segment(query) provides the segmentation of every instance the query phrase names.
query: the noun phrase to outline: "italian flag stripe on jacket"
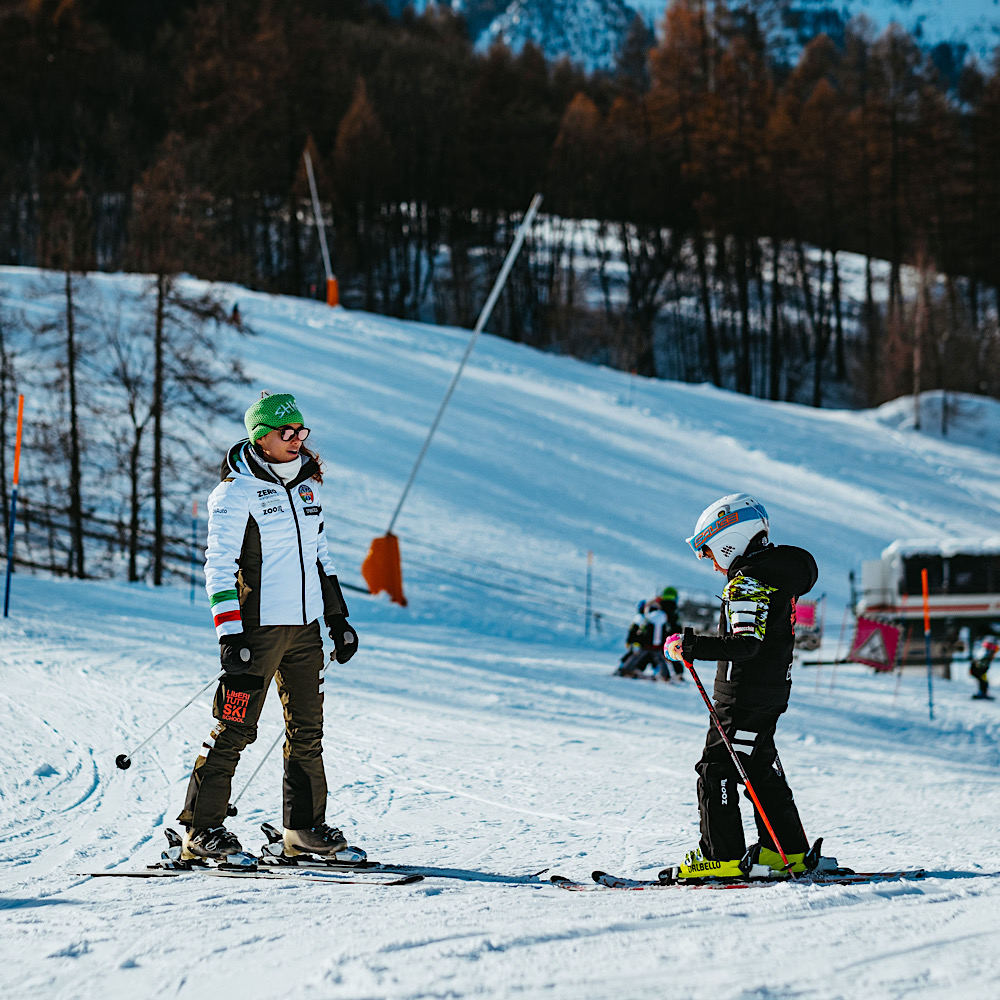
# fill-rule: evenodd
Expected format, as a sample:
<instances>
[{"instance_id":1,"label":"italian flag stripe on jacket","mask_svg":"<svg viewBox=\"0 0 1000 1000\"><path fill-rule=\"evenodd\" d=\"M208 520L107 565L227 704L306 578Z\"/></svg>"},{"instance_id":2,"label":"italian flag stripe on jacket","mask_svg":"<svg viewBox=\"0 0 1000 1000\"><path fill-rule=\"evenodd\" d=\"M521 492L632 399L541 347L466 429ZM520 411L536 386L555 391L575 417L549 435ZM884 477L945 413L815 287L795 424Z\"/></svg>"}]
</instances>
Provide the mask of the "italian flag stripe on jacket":
<instances>
[{"instance_id":1,"label":"italian flag stripe on jacket","mask_svg":"<svg viewBox=\"0 0 1000 1000\"><path fill-rule=\"evenodd\" d=\"M214 623L217 629L223 622L241 622L241 615L237 592L235 588L230 588L211 595L210 602L214 617Z\"/></svg>"}]
</instances>

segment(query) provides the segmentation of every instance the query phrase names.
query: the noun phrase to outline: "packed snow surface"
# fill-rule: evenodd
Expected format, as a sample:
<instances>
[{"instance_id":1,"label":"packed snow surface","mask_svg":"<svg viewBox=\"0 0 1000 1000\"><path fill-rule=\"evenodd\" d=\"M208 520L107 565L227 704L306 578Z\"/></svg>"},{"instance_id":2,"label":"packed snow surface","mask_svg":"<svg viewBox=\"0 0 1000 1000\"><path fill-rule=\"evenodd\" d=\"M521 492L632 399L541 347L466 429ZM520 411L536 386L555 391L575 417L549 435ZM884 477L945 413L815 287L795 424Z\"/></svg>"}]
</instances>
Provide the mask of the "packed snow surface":
<instances>
[{"instance_id":1,"label":"packed snow surface","mask_svg":"<svg viewBox=\"0 0 1000 1000\"><path fill-rule=\"evenodd\" d=\"M706 1000L991 997L1000 978L1000 852L996 845L1000 727L996 703L971 701L971 679L935 680L932 721L925 675L874 676L862 668L797 665L791 705L777 739L808 832L844 864L863 869L928 868L925 881L837 887L781 885L735 891L565 892L551 885L428 880L399 888L183 877L169 880L88 879L84 872L137 869L158 859L198 748L211 727L209 689L119 771L114 756L133 749L218 672L217 647L203 593L191 603L187 588L53 580L16 574L10 619L0 622L0 801L0 977L4 995L55 998L193 997L414 998L423 997L702 998ZM329 818L376 858L522 876L545 869L586 880L593 869L648 877L698 842L694 767L707 727L707 713L693 684L657 684L611 677L633 601L671 583L687 593L716 593L721 580L693 558L683 541L704 505L726 491L750 490L769 508L774 540L807 546L816 554L827 613L823 660L835 659L850 570L897 538L996 535L1000 508L999 407L982 399L951 421L954 438L915 431L893 413L829 411L762 402L706 387L646 381L484 336L477 346L398 523L410 607L348 592L361 652L328 672L326 714ZM353 582L370 537L383 532L468 335L224 287L258 334L241 347L255 379L246 403L262 388L294 392L327 465L325 523L342 580ZM261 821L280 822L280 755L271 754L228 825L253 849ZM41 309L38 272L3 268L0 279L7 312ZM274 692L233 784L237 795L282 727ZM98 275L80 294L107 303L142 279ZM604 623L583 633L587 552L593 552L593 603ZM241 429L220 425L203 446L218 456Z\"/></svg>"}]
</instances>

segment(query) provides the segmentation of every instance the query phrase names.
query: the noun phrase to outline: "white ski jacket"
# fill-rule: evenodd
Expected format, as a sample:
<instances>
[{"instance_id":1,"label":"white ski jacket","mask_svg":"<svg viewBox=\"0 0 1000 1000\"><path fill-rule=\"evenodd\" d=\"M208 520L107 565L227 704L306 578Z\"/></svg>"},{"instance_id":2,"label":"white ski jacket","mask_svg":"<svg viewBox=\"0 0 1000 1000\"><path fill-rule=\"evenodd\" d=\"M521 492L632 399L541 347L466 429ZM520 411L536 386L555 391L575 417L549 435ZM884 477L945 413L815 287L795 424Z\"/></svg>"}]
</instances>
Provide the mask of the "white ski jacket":
<instances>
[{"instance_id":1,"label":"white ski jacket","mask_svg":"<svg viewBox=\"0 0 1000 1000\"><path fill-rule=\"evenodd\" d=\"M208 539L205 568L206 586L218 636L241 633L246 627L311 624L321 616L348 615L324 534L323 510L317 483L310 478L319 470L315 460L307 457L300 471L287 485L274 475L247 440L231 447L222 469L223 479L209 497Z\"/></svg>"}]
</instances>

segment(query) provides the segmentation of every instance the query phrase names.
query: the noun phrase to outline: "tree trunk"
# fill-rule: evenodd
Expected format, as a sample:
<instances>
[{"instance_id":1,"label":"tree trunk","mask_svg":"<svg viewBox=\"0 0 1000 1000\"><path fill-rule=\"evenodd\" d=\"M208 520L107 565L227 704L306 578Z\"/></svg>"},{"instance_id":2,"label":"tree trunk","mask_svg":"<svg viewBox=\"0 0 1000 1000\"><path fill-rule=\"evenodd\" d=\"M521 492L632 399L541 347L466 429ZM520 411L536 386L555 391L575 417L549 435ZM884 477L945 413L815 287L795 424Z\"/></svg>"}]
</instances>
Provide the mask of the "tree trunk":
<instances>
[{"instance_id":1,"label":"tree trunk","mask_svg":"<svg viewBox=\"0 0 1000 1000\"><path fill-rule=\"evenodd\" d=\"M289 192L287 206L287 215L289 223L287 243L289 276L285 283L289 294L299 296L305 292L305 285L303 275L301 240L301 229L298 216L298 205L294 196ZM323 224L321 218L318 222L318 226Z\"/></svg>"},{"instance_id":2,"label":"tree trunk","mask_svg":"<svg viewBox=\"0 0 1000 1000\"><path fill-rule=\"evenodd\" d=\"M780 379L783 361L781 326L781 301L780 268L781 242L778 237L772 237L772 257L773 261L771 299L771 311L768 398L775 401L780 400Z\"/></svg>"},{"instance_id":3,"label":"tree trunk","mask_svg":"<svg viewBox=\"0 0 1000 1000\"><path fill-rule=\"evenodd\" d=\"M741 326L739 344L736 388L739 393L751 394L751 342L748 277L746 263L747 247L745 237L741 234L736 241L736 276Z\"/></svg>"},{"instance_id":4,"label":"tree trunk","mask_svg":"<svg viewBox=\"0 0 1000 1000\"><path fill-rule=\"evenodd\" d=\"M140 467L141 441L144 426L136 426L129 456L130 498L130 512L128 554L128 580L135 583L139 580L137 561L139 546L140 512Z\"/></svg>"},{"instance_id":5,"label":"tree trunk","mask_svg":"<svg viewBox=\"0 0 1000 1000\"><path fill-rule=\"evenodd\" d=\"M8 423L11 375L11 364L6 348L5 332L2 319L0 319L0 442L6 443L8 439ZM9 542L10 520L10 497L7 486L6 447L0 447L0 514L3 520L4 541L5 549Z\"/></svg>"},{"instance_id":6,"label":"tree trunk","mask_svg":"<svg viewBox=\"0 0 1000 1000\"><path fill-rule=\"evenodd\" d=\"M696 230L694 237L699 281L699 292L703 315L704 329L704 340L709 369L709 375L711 383L721 388L721 377L715 329L713 325L710 291L704 239L700 231Z\"/></svg>"},{"instance_id":7,"label":"tree trunk","mask_svg":"<svg viewBox=\"0 0 1000 1000\"><path fill-rule=\"evenodd\" d=\"M65 273L66 316L66 354L69 402L70 432L70 507L69 511L72 545L70 560L70 572L75 574L78 578L85 578L83 519L81 485L81 454L78 411L77 384L77 353L72 274L68 269Z\"/></svg>"},{"instance_id":8,"label":"tree trunk","mask_svg":"<svg viewBox=\"0 0 1000 1000\"><path fill-rule=\"evenodd\" d=\"M832 296L835 319L835 354L836 376L837 380L843 382L846 378L846 365L843 330L843 314L841 298L841 288L839 270L838 251L834 250L832 257Z\"/></svg>"},{"instance_id":9,"label":"tree trunk","mask_svg":"<svg viewBox=\"0 0 1000 1000\"><path fill-rule=\"evenodd\" d=\"M161 273L157 278L157 291L154 336L154 364L153 395L151 411L153 422L153 453L152 486L154 505L153 582L156 587L162 585L164 565L164 525L162 471L163 458L162 451L163 438L162 415L164 396L164 334L165 312L168 278Z\"/></svg>"},{"instance_id":10,"label":"tree trunk","mask_svg":"<svg viewBox=\"0 0 1000 1000\"><path fill-rule=\"evenodd\" d=\"M920 397L922 389L923 343L927 317L927 293L925 268L921 260L920 274L919 278L920 282L916 309L912 363L913 367L913 394L914 416L914 430L919 431L921 427L921 402Z\"/></svg>"}]
</instances>

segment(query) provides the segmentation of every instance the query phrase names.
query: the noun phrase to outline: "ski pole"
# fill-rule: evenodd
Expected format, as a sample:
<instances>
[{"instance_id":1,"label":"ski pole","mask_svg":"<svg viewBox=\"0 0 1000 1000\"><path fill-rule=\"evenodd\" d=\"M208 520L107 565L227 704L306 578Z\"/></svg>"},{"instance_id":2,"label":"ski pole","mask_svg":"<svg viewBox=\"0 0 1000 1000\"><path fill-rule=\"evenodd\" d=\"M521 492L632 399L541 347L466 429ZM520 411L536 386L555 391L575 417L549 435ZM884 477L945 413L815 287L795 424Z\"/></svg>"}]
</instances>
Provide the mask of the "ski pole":
<instances>
[{"instance_id":1,"label":"ski pole","mask_svg":"<svg viewBox=\"0 0 1000 1000\"><path fill-rule=\"evenodd\" d=\"M240 799L247 790L258 774L271 754L285 735L285 731L283 728L266 752L256 768L241 790L233 800L227 806L227 816L232 817L238 815L237 804Z\"/></svg>"},{"instance_id":2,"label":"ski pole","mask_svg":"<svg viewBox=\"0 0 1000 1000\"><path fill-rule=\"evenodd\" d=\"M784 865L785 869L790 869L791 865L780 843L743 766L724 729L716 711L709 698L692 663L684 659L685 666L690 673L710 713L712 719L747 790L765 826L775 845Z\"/></svg>"},{"instance_id":3,"label":"ski pole","mask_svg":"<svg viewBox=\"0 0 1000 1000\"><path fill-rule=\"evenodd\" d=\"M133 756L167 725L196 700L206 690L225 676L225 672L221 672L206 684L182 706L128 754L121 754L116 757L116 765L120 770L128 769L131 765Z\"/></svg>"}]
</instances>

